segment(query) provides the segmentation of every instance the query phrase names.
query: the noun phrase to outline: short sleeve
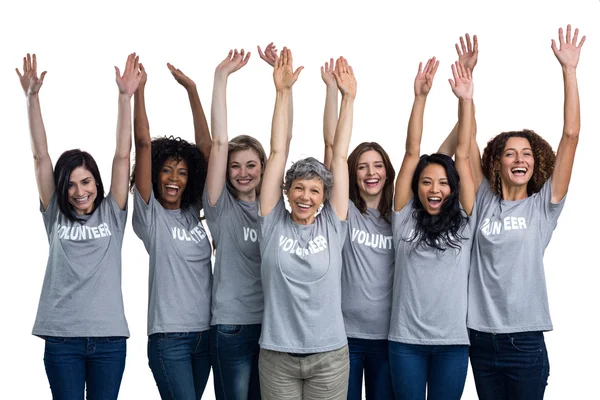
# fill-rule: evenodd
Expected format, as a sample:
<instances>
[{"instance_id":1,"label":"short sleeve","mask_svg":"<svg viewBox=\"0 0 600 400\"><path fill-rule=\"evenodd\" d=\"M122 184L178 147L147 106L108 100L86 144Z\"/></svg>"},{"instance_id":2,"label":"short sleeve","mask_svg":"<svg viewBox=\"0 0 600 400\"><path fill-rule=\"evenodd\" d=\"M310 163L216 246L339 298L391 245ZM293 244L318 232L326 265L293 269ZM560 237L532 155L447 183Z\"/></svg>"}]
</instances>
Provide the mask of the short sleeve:
<instances>
[{"instance_id":1,"label":"short sleeve","mask_svg":"<svg viewBox=\"0 0 600 400\"><path fill-rule=\"evenodd\" d=\"M57 201L57 196L55 191L52 196L45 211L44 211L42 203L40 199L40 211L42 215L46 230L47 235L51 236L50 235L55 224L52 222L56 221L59 212L60 212Z\"/></svg>"},{"instance_id":2,"label":"short sleeve","mask_svg":"<svg viewBox=\"0 0 600 400\"><path fill-rule=\"evenodd\" d=\"M326 201L323 206L321 213L327 220L327 224L333 228L337 235L340 242L340 246L343 246L347 235L347 229L348 219L341 221L338 217L330 202Z\"/></svg>"},{"instance_id":3,"label":"short sleeve","mask_svg":"<svg viewBox=\"0 0 600 400\"><path fill-rule=\"evenodd\" d=\"M394 244L397 249L399 247L399 243L402 239L407 226L414 210L414 200L412 197L407 204L399 211L392 211L392 228Z\"/></svg>"},{"instance_id":4,"label":"short sleeve","mask_svg":"<svg viewBox=\"0 0 600 400\"><path fill-rule=\"evenodd\" d=\"M208 190L205 185L205 189L203 193L203 206L205 218L209 220L214 221L225 213L231 209L234 200L233 197L229 191L226 186L224 186L215 206L210 205L208 194Z\"/></svg>"},{"instance_id":5,"label":"short sleeve","mask_svg":"<svg viewBox=\"0 0 600 400\"><path fill-rule=\"evenodd\" d=\"M535 205L536 209L541 210L543 214L545 220L555 226L564 206L566 199L566 195L557 203L552 203L552 194L551 177L544 184L539 192L533 195L535 198Z\"/></svg>"},{"instance_id":6,"label":"short sleeve","mask_svg":"<svg viewBox=\"0 0 600 400\"><path fill-rule=\"evenodd\" d=\"M259 230L259 241L263 242L265 238L271 237L275 226L283 221L287 218L289 213L285 207L285 203L282 195L275 206L270 212L270 213L264 216L260 216L260 202L258 209L258 218L259 222L258 226Z\"/></svg>"},{"instance_id":7,"label":"short sleeve","mask_svg":"<svg viewBox=\"0 0 600 400\"><path fill-rule=\"evenodd\" d=\"M124 231L125 229L127 217L128 207L127 201L124 210L121 210L114 197L110 192L102 202L101 207L107 204L107 206L110 210L110 214L114 220L115 228L120 231Z\"/></svg>"}]
</instances>

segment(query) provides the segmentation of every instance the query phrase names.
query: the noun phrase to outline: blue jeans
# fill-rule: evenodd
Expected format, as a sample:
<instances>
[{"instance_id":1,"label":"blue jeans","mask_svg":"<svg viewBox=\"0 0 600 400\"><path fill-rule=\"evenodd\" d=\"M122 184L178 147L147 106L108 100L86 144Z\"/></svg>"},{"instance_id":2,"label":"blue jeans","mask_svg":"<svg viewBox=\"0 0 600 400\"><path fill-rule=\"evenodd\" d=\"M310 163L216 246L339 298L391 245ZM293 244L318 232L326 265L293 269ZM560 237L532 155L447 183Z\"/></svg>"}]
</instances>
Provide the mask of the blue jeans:
<instances>
[{"instance_id":1,"label":"blue jeans","mask_svg":"<svg viewBox=\"0 0 600 400\"><path fill-rule=\"evenodd\" d=\"M87 387L87 400L112 400L117 398L125 365L126 351L126 337L56 337L50 336L45 338L45 344L44 363L53 398L62 400L83 399Z\"/></svg>"},{"instance_id":2,"label":"blue jeans","mask_svg":"<svg viewBox=\"0 0 600 400\"><path fill-rule=\"evenodd\" d=\"M148 336L148 354L149 364L162 399L193 400L201 399L210 373L209 338L209 330L199 332L175 333L159 333Z\"/></svg>"},{"instance_id":3,"label":"blue jeans","mask_svg":"<svg viewBox=\"0 0 600 400\"><path fill-rule=\"evenodd\" d=\"M217 400L252 400L261 398L259 381L258 360L260 349L258 343L261 332L261 323L252 325L213 325L210 329L210 354L213 371L215 394Z\"/></svg>"},{"instance_id":4,"label":"blue jeans","mask_svg":"<svg viewBox=\"0 0 600 400\"><path fill-rule=\"evenodd\" d=\"M361 400L363 371L364 369L366 398L368 400L380 400L393 399L393 394L388 354L388 340L376 340L352 338L348 338L350 366L348 394L348 400Z\"/></svg>"},{"instance_id":5,"label":"blue jeans","mask_svg":"<svg viewBox=\"0 0 600 400\"><path fill-rule=\"evenodd\" d=\"M502 334L493 334L470 330L470 338L471 342L470 357L474 378L479 399L485 400L522 399L532 400L543 399L549 373L549 363L543 333L538 331Z\"/></svg>"},{"instance_id":6,"label":"blue jeans","mask_svg":"<svg viewBox=\"0 0 600 400\"><path fill-rule=\"evenodd\" d=\"M467 373L469 345L419 345L407 344L390 341L389 347L390 367L395 398L405 400L424 400L427 388L427 400L459 400L464 388Z\"/></svg>"}]
</instances>

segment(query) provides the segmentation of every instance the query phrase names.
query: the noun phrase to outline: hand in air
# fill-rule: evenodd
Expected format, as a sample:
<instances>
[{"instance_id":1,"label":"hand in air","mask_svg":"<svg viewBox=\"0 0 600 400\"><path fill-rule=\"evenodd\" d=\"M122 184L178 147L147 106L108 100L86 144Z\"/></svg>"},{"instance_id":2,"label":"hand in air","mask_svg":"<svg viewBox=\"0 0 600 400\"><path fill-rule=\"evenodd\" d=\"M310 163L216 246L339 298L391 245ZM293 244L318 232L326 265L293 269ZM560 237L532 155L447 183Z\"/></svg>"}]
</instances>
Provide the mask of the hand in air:
<instances>
[{"instance_id":1,"label":"hand in air","mask_svg":"<svg viewBox=\"0 0 600 400\"><path fill-rule=\"evenodd\" d=\"M134 94L138 87L142 78L142 73L139 67L139 57L134 53L132 53L128 56L125 68L122 76L118 67L115 66L116 82L120 93L130 97Z\"/></svg>"},{"instance_id":2,"label":"hand in air","mask_svg":"<svg viewBox=\"0 0 600 400\"><path fill-rule=\"evenodd\" d=\"M473 89L472 74L469 69L464 67L461 63L457 61L452 66L453 79L448 79L453 92L459 100L472 100L473 96Z\"/></svg>"},{"instance_id":3,"label":"hand in air","mask_svg":"<svg viewBox=\"0 0 600 400\"><path fill-rule=\"evenodd\" d=\"M332 72L335 78L338 88L343 96L347 96L351 98L356 98L357 83L352 68L344 57L340 57L336 60L334 72Z\"/></svg>"},{"instance_id":4,"label":"hand in air","mask_svg":"<svg viewBox=\"0 0 600 400\"><path fill-rule=\"evenodd\" d=\"M273 75L275 86L278 91L291 88L297 80L300 73L304 67L298 67L294 72L293 67L293 60L291 50L284 47L281 51L279 57L276 56L274 66Z\"/></svg>"},{"instance_id":5,"label":"hand in air","mask_svg":"<svg viewBox=\"0 0 600 400\"><path fill-rule=\"evenodd\" d=\"M414 90L415 96L419 96L426 97L431 89L436 72L439 65L439 61L437 61L435 57L431 57L427 62L423 69L422 63L423 62L419 63L419 67L417 75L414 82Z\"/></svg>"},{"instance_id":6,"label":"hand in air","mask_svg":"<svg viewBox=\"0 0 600 400\"><path fill-rule=\"evenodd\" d=\"M586 36L582 37L578 44L577 42L579 33L579 29L575 29L574 35L571 38L571 27L570 23L567 27L566 36L563 35L563 29L559 28L559 45L558 49L554 39L553 38L551 47L556 57L563 68L576 68L579 60L580 52L581 48L585 42Z\"/></svg>"},{"instance_id":7,"label":"hand in air","mask_svg":"<svg viewBox=\"0 0 600 400\"><path fill-rule=\"evenodd\" d=\"M177 82L183 86L186 90L192 88L196 86L195 82L186 75L179 69L175 68L172 64L168 63L167 62L167 66L170 71Z\"/></svg>"},{"instance_id":8,"label":"hand in air","mask_svg":"<svg viewBox=\"0 0 600 400\"><path fill-rule=\"evenodd\" d=\"M321 76L324 82L327 86L327 87L336 86L336 81L335 77L333 73L334 67L334 61L331 57L329 62L325 62L324 66L321 66Z\"/></svg>"},{"instance_id":9,"label":"hand in air","mask_svg":"<svg viewBox=\"0 0 600 400\"><path fill-rule=\"evenodd\" d=\"M277 50L275 45L271 41L266 47L264 53L260 47L261 46L257 46L257 49L261 59L262 59L266 62L272 67L274 66L275 60L277 56Z\"/></svg>"},{"instance_id":10,"label":"hand in air","mask_svg":"<svg viewBox=\"0 0 600 400\"><path fill-rule=\"evenodd\" d=\"M140 78L140 82L138 88L143 88L145 85L147 81L147 74L143 65L141 64L143 63L139 63L138 67L139 67Z\"/></svg>"},{"instance_id":11,"label":"hand in air","mask_svg":"<svg viewBox=\"0 0 600 400\"><path fill-rule=\"evenodd\" d=\"M228 76L232 73L237 71L243 67L248 63L251 53L249 52L246 54L243 48L239 51L239 53L237 49L233 50L230 50L227 56L216 68L215 74L219 73Z\"/></svg>"},{"instance_id":12,"label":"hand in air","mask_svg":"<svg viewBox=\"0 0 600 400\"><path fill-rule=\"evenodd\" d=\"M38 93L43 83L43 80L47 72L47 71L42 72L38 78L37 71L37 62L35 53L32 57L28 52L27 55L23 59L23 74L21 74L18 68L15 68L16 72L18 75L23 89L26 95L33 95Z\"/></svg>"},{"instance_id":13,"label":"hand in air","mask_svg":"<svg viewBox=\"0 0 600 400\"><path fill-rule=\"evenodd\" d=\"M454 44L458 55L458 62L466 68L473 72L478 60L478 42L477 35L473 35L473 43L469 34L467 33L464 40L462 36L460 39L460 48L458 43Z\"/></svg>"}]
</instances>

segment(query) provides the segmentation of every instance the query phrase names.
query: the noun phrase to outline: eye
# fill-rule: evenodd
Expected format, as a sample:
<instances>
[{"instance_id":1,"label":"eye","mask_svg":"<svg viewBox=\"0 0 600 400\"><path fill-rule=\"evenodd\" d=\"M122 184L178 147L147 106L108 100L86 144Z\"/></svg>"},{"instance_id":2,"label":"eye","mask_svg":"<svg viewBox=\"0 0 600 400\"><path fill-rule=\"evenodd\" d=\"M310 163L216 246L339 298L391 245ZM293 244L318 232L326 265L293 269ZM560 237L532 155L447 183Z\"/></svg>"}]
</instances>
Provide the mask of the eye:
<instances>
[{"instance_id":1,"label":"eye","mask_svg":"<svg viewBox=\"0 0 600 400\"><path fill-rule=\"evenodd\" d=\"M440 184L446 186L448 185L448 182L446 181L441 181Z\"/></svg>"},{"instance_id":2,"label":"eye","mask_svg":"<svg viewBox=\"0 0 600 400\"><path fill-rule=\"evenodd\" d=\"M169 168L162 168L161 173L165 173L166 174L170 173L170 172Z\"/></svg>"},{"instance_id":3,"label":"eye","mask_svg":"<svg viewBox=\"0 0 600 400\"><path fill-rule=\"evenodd\" d=\"M505 155L506 157L510 157L513 156L513 152L506 152Z\"/></svg>"},{"instance_id":4,"label":"eye","mask_svg":"<svg viewBox=\"0 0 600 400\"><path fill-rule=\"evenodd\" d=\"M356 169L360 170L364 170L365 168L365 166L363 165L361 165Z\"/></svg>"},{"instance_id":5,"label":"eye","mask_svg":"<svg viewBox=\"0 0 600 400\"><path fill-rule=\"evenodd\" d=\"M239 165L235 164L236 165L231 165L230 168L233 169L238 169L239 167Z\"/></svg>"},{"instance_id":6,"label":"eye","mask_svg":"<svg viewBox=\"0 0 600 400\"><path fill-rule=\"evenodd\" d=\"M432 183L429 181L422 181L421 184L425 185L429 185Z\"/></svg>"},{"instance_id":7,"label":"eye","mask_svg":"<svg viewBox=\"0 0 600 400\"><path fill-rule=\"evenodd\" d=\"M181 170L180 173L180 175L185 176L187 176L187 171L185 170Z\"/></svg>"},{"instance_id":8,"label":"eye","mask_svg":"<svg viewBox=\"0 0 600 400\"><path fill-rule=\"evenodd\" d=\"M530 152L524 152L524 156L531 157L532 155L532 153Z\"/></svg>"},{"instance_id":9,"label":"eye","mask_svg":"<svg viewBox=\"0 0 600 400\"><path fill-rule=\"evenodd\" d=\"M82 182L83 185L88 185L90 182L91 181L87 179L83 181Z\"/></svg>"},{"instance_id":10,"label":"eye","mask_svg":"<svg viewBox=\"0 0 600 400\"><path fill-rule=\"evenodd\" d=\"M68 184L68 188L71 188L75 186L74 183L70 182Z\"/></svg>"},{"instance_id":11,"label":"eye","mask_svg":"<svg viewBox=\"0 0 600 400\"><path fill-rule=\"evenodd\" d=\"M247 167L249 169L255 168L256 166L256 164L248 164Z\"/></svg>"}]
</instances>

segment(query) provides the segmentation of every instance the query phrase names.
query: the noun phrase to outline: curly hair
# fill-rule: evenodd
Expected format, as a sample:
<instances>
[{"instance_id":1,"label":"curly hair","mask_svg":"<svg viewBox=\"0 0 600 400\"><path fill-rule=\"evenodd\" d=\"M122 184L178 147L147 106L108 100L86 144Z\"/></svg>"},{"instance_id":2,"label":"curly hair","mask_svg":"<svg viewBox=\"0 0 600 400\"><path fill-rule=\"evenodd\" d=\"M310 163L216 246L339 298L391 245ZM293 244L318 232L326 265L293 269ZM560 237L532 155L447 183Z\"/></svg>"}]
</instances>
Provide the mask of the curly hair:
<instances>
[{"instance_id":1,"label":"curly hair","mask_svg":"<svg viewBox=\"0 0 600 400\"><path fill-rule=\"evenodd\" d=\"M500 161L508 140L512 137L524 138L528 140L532 149L534 160L534 170L532 176L527 185L527 192L529 196L540 191L542 187L552 174L554 168L556 156L548 142L539 135L533 131L525 129L521 131L516 131L504 132L497 135L488 142L483 152L482 161L483 174L488 180L492 191L502 197L502 190L500 170Z\"/></svg>"},{"instance_id":2,"label":"curly hair","mask_svg":"<svg viewBox=\"0 0 600 400\"><path fill-rule=\"evenodd\" d=\"M375 151L379 153L383 161L386 171L387 178L382 189L382 195L378 206L378 210L381 216L386 222L391 223L391 214L394 191L394 184L395 170L387 153L377 142L363 142L356 147L349 156L347 161L349 174L349 198L363 215L367 212L367 208L366 203L360 195L359 187L357 182L356 175L358 167L358 162L361 155L368 151Z\"/></svg>"},{"instance_id":3,"label":"curly hair","mask_svg":"<svg viewBox=\"0 0 600 400\"><path fill-rule=\"evenodd\" d=\"M226 174L226 186L230 193L236 197L238 197L238 193L231 183L229 173L229 164L231 155L237 151L250 150L254 151L258 156L261 167L261 181L256 188L256 195L259 196L262 182L262 176L264 172L267 157L264 148L258 140L248 135L238 135L229 141L228 146L228 156Z\"/></svg>"},{"instance_id":4,"label":"curly hair","mask_svg":"<svg viewBox=\"0 0 600 400\"><path fill-rule=\"evenodd\" d=\"M293 181L300 179L301 180L308 180L316 178L320 180L323 184L324 190L324 199L329 200L333 186L333 174L327 169L323 163L312 157L308 157L297 161L286 171L285 176L284 183L281 188L287 193L290 189Z\"/></svg>"},{"instance_id":5,"label":"curly hair","mask_svg":"<svg viewBox=\"0 0 600 400\"><path fill-rule=\"evenodd\" d=\"M73 212L73 207L70 203L68 193L71 174L77 167L82 167L90 171L96 182L97 195L94 204L94 211L99 207L104 198L104 188L98 167L93 157L88 153L79 149L73 149L63 152L57 161L54 170L55 191L57 198L57 203L62 214L69 220L73 222L82 222L86 220L79 217Z\"/></svg>"},{"instance_id":6,"label":"curly hair","mask_svg":"<svg viewBox=\"0 0 600 400\"><path fill-rule=\"evenodd\" d=\"M207 161L202 154L196 145L178 137L168 136L159 137L153 138L151 142L152 166L152 185L155 198L159 200L159 188L158 190L160 172L165 162L170 159L174 159L178 162L182 160L186 162L189 175L186 187L181 198L181 208L183 209L191 205L202 205L201 199L205 184L207 171ZM132 169L130 180L130 190L132 191L135 184L135 163Z\"/></svg>"},{"instance_id":7,"label":"curly hair","mask_svg":"<svg viewBox=\"0 0 600 400\"><path fill-rule=\"evenodd\" d=\"M436 153L429 155L422 155L413 175L411 186L413 193L413 200L415 209L412 216L416 221L415 232L407 241L417 241L417 246L430 247L443 252L449 247L457 250L461 250L461 241L468 239L461 234L461 229L468 221L466 214L461 210L459 202L459 190L460 178L452 158L444 154ZM442 205L439 215L431 215L425 210L418 196L419 179L424 169L431 164L439 164L445 169L451 192Z\"/></svg>"}]
</instances>

